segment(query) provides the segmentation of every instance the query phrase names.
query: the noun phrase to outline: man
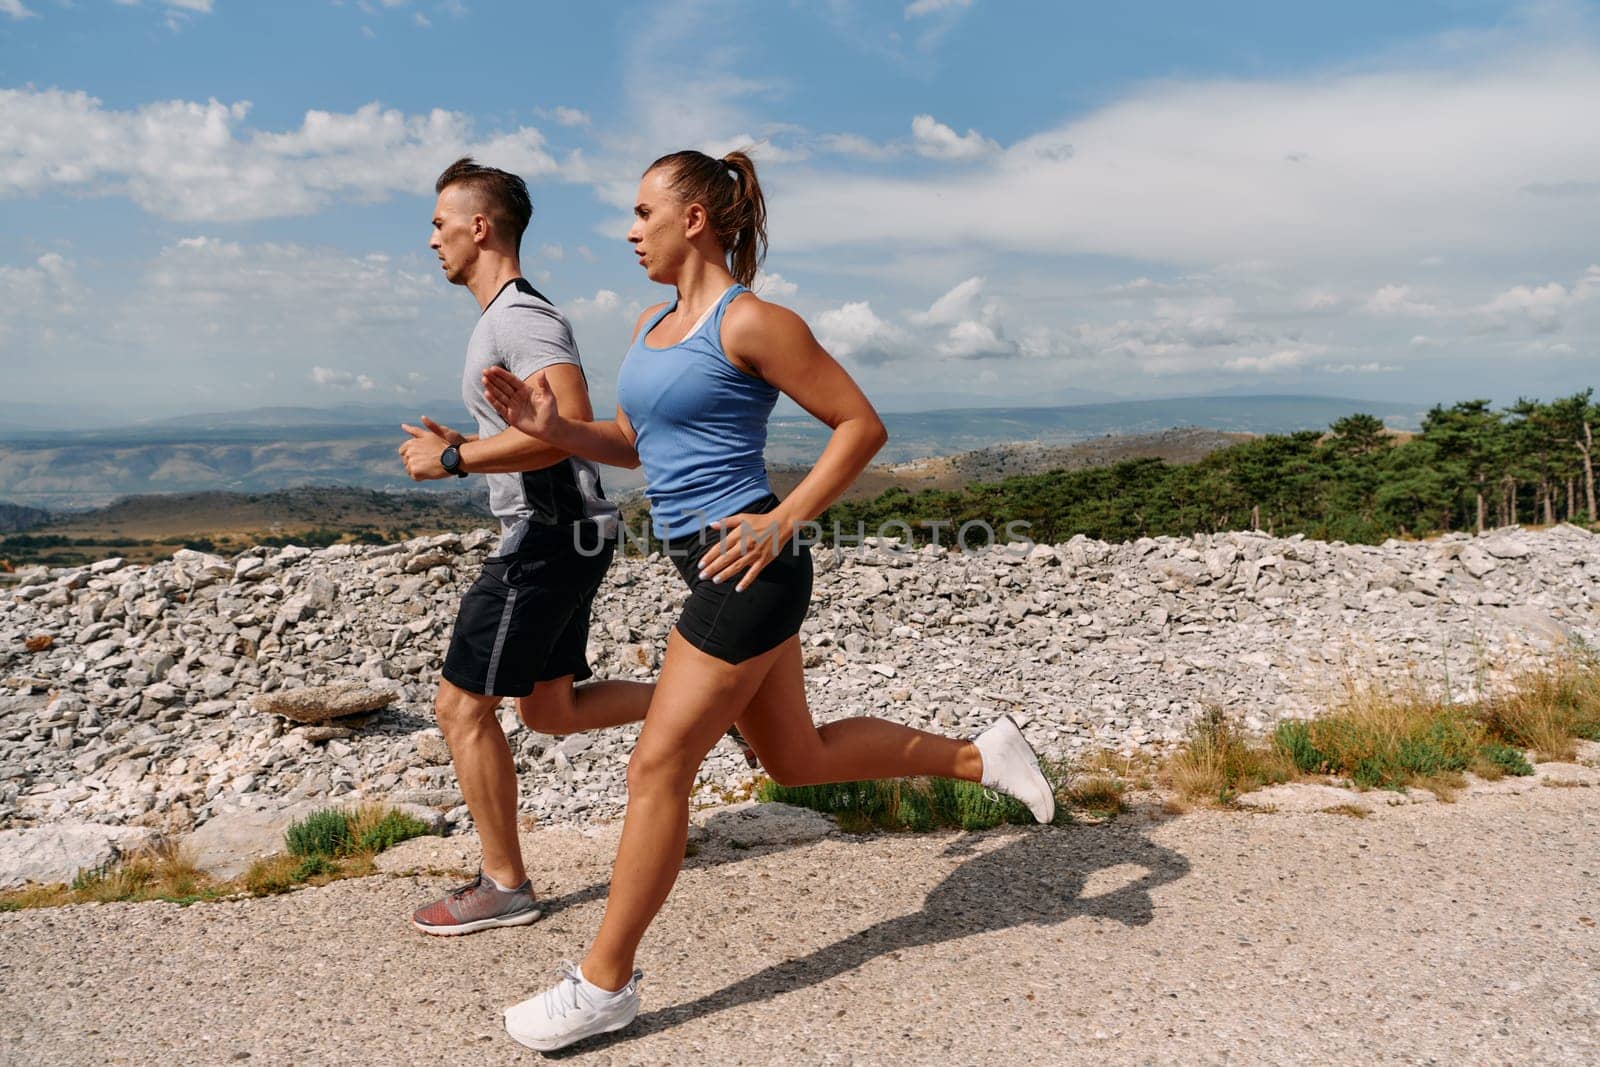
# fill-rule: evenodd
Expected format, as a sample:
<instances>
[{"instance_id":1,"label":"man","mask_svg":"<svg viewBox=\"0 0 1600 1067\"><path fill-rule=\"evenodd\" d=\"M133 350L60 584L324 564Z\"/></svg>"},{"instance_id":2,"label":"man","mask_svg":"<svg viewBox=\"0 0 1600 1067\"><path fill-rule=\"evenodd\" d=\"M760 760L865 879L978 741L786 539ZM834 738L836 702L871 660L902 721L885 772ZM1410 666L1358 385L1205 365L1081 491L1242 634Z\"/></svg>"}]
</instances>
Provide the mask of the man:
<instances>
[{"instance_id":1,"label":"man","mask_svg":"<svg viewBox=\"0 0 1600 1067\"><path fill-rule=\"evenodd\" d=\"M489 481L491 509L501 522L503 540L461 602L436 699L436 716L451 752L461 791L478 828L483 860L477 878L413 914L413 926L427 934L452 935L534 922L540 915L522 860L517 834L517 782L513 758L495 712L503 697L515 697L522 722L540 732L562 734L642 720L652 685L608 680L574 688L592 675L585 654L591 605L615 548L619 513L604 497L595 466L507 427L484 398L482 373L498 365L525 379L542 369L562 411L591 420L592 410L573 334L562 314L521 276L519 243L533 212L525 183L515 175L461 158L439 176L431 242L448 281L469 288L483 310L468 345L461 395L480 432L469 437L423 416L421 427L402 426L410 438L399 449L408 473L416 481L483 473Z\"/></svg>"}]
</instances>

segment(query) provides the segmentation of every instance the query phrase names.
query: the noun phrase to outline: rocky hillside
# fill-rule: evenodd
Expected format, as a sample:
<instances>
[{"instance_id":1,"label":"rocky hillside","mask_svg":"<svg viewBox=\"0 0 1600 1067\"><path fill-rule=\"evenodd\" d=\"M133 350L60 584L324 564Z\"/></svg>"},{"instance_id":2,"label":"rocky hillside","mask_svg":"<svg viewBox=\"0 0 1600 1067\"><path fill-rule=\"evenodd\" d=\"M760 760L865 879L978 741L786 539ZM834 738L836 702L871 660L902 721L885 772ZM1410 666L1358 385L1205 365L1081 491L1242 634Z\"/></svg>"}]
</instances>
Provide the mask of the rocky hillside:
<instances>
[{"instance_id":1,"label":"rocky hillside","mask_svg":"<svg viewBox=\"0 0 1600 1067\"><path fill-rule=\"evenodd\" d=\"M42 509L16 504L0 500L0 533L23 531L42 525L51 519L51 513Z\"/></svg>"},{"instance_id":2,"label":"rocky hillside","mask_svg":"<svg viewBox=\"0 0 1600 1067\"><path fill-rule=\"evenodd\" d=\"M930 547L914 554L818 548L816 597L803 633L814 712L822 720L867 712L950 733L967 733L1007 710L1048 753L1157 745L1178 738L1205 708L1220 705L1255 727L1325 706L1346 679L1448 679L1459 695L1569 636L1600 644L1600 538L1571 526L1365 547L1236 533L1110 545L1079 538L1062 545L961 555ZM434 684L458 600L495 537L481 530L379 547L252 549L231 560L189 551L146 568L108 559L84 568L22 573L18 587L0 590L0 826L69 820L190 826L243 801L319 799L355 791L465 814L430 715ZM624 800L624 768L632 731L549 739L518 729L507 707L527 812L552 821L615 813ZM619 558L598 601L591 655L601 676L649 678L684 590L668 560ZM251 706L256 695L327 682L386 690L385 711L306 727ZM701 780L707 797L748 780L737 753L719 746Z\"/></svg>"}]
</instances>

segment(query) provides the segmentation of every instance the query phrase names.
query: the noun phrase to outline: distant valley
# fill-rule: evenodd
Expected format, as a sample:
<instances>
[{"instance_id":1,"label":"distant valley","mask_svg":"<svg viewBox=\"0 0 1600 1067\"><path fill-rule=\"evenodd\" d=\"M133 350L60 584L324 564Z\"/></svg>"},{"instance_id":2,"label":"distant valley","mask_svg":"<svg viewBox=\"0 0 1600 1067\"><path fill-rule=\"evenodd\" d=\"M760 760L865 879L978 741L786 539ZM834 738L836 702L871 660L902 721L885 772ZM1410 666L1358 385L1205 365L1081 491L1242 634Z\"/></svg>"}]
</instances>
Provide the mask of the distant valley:
<instances>
[{"instance_id":1,"label":"distant valley","mask_svg":"<svg viewBox=\"0 0 1600 1067\"><path fill-rule=\"evenodd\" d=\"M141 562L164 558L183 546L229 554L258 543L328 544L338 541L391 542L442 531L475 529L490 523L482 481L472 480L435 492L388 492L352 487L303 487L260 494L204 492L132 496L102 508L50 517L49 521L0 539L0 558L14 566L35 563L69 565L117 555ZM1249 435L1181 428L1153 434L1105 437L1075 445L1005 444L954 455L869 467L846 495L847 500L871 499L890 488L957 490L971 483L1051 470L1106 466L1130 459L1159 458L1174 463L1192 463ZM810 470L807 465L774 463L769 466L775 489L785 495ZM640 526L642 507L637 492L611 492L623 505L631 530Z\"/></svg>"},{"instance_id":2,"label":"distant valley","mask_svg":"<svg viewBox=\"0 0 1600 1067\"><path fill-rule=\"evenodd\" d=\"M273 409L173 419L133 427L66 432L21 431L0 436L0 501L59 512L101 508L125 496L158 493L229 492L257 495L302 486L345 486L389 492L419 488L404 475L395 451L403 438L398 423L416 418L412 409L356 408L348 411ZM973 451L1004 443L1028 442L1042 446L1064 446L1104 437L1149 434L1180 426L1227 432L1274 433L1321 428L1357 410L1376 415L1401 428L1415 426L1422 415L1417 405L1318 397L1266 396L1192 398L1033 408L973 409L885 414L891 440L877 459L886 466ZM775 417L770 430L768 456L771 464L808 464L819 454L826 441L827 428L807 416ZM637 471L605 470L605 483L614 495L638 490L643 483ZM441 482L421 488L450 492L456 488ZM438 417L466 421L437 407Z\"/></svg>"}]
</instances>

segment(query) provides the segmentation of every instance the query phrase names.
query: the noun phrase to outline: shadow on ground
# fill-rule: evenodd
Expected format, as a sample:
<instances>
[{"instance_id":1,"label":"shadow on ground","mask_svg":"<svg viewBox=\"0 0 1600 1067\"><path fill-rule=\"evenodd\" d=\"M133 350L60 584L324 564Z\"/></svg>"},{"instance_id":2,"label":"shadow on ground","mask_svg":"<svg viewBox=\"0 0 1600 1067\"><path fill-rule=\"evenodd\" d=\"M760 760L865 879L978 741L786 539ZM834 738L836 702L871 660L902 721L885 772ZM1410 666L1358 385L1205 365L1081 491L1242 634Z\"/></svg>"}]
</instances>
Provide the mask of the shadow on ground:
<instances>
[{"instance_id":1,"label":"shadow on ground","mask_svg":"<svg viewBox=\"0 0 1600 1067\"><path fill-rule=\"evenodd\" d=\"M1110 919L1132 926L1147 925L1155 917L1151 890L1184 877L1191 868L1185 856L1150 841L1139 830L1102 827L1100 840L1087 849L1084 834L1032 830L992 850L977 852L981 837L965 836L952 843L947 853L973 855L930 892L922 910L879 923L803 957L776 964L696 1000L641 1015L632 1026L616 1034L580 1043L565 1052L588 1052L821 983L847 973L884 954L1022 926L1054 926L1082 916ZM1081 893L1094 871L1127 865L1144 868L1145 874L1107 893L1086 897Z\"/></svg>"}]
</instances>

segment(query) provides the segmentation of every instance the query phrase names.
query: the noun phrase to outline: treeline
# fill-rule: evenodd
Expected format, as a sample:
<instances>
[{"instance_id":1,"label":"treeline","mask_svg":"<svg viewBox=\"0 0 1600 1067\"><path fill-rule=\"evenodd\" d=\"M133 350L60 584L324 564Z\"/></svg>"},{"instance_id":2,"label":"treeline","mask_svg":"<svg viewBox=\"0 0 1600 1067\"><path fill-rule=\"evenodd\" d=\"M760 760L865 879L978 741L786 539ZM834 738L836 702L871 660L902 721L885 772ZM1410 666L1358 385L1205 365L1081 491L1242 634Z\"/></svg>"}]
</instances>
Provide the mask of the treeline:
<instances>
[{"instance_id":1,"label":"treeline","mask_svg":"<svg viewBox=\"0 0 1600 1067\"><path fill-rule=\"evenodd\" d=\"M836 504L823 519L824 530L854 531L862 524L872 533L891 521L909 524L918 540L931 540L930 530L941 529L945 545L965 522L982 522L1001 532L1007 522L1026 521L1028 538L1057 543L1079 533L1106 541L1250 528L1356 543L1516 523L1595 522L1594 429L1600 418L1591 389L1547 404L1527 399L1496 411L1485 399L1432 408L1419 433L1402 441L1372 415L1355 414L1339 420L1327 430L1267 436L1222 449L1191 465L1174 466L1158 459L1139 459L1104 468L1020 476L954 491L892 489L869 501Z\"/></svg>"}]
</instances>

